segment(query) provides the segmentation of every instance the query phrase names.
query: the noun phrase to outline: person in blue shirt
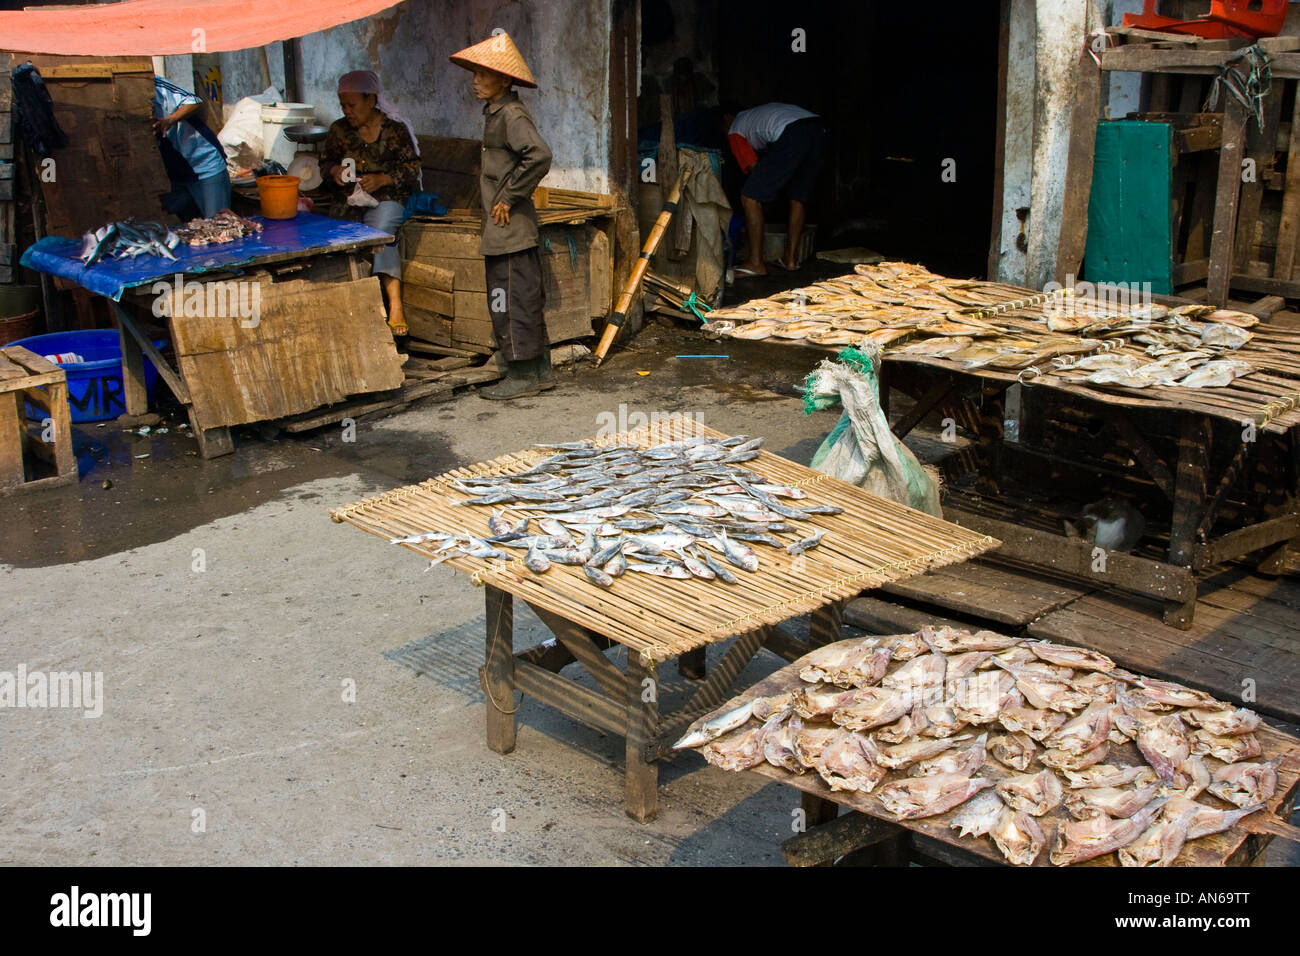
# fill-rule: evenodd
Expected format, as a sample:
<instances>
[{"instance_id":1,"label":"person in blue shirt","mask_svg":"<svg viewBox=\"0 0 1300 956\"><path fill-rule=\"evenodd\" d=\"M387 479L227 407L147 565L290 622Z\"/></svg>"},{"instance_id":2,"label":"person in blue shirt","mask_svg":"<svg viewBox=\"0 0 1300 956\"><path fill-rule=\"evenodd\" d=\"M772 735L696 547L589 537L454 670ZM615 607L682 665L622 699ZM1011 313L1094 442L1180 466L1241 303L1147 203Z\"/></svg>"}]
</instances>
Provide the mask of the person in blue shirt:
<instances>
[{"instance_id":1,"label":"person in blue shirt","mask_svg":"<svg viewBox=\"0 0 1300 956\"><path fill-rule=\"evenodd\" d=\"M202 103L199 97L156 75L152 125L173 190L163 197L164 208L182 219L193 218L195 208L203 218L209 218L231 205L231 183L227 169L225 152L216 135L201 119Z\"/></svg>"}]
</instances>

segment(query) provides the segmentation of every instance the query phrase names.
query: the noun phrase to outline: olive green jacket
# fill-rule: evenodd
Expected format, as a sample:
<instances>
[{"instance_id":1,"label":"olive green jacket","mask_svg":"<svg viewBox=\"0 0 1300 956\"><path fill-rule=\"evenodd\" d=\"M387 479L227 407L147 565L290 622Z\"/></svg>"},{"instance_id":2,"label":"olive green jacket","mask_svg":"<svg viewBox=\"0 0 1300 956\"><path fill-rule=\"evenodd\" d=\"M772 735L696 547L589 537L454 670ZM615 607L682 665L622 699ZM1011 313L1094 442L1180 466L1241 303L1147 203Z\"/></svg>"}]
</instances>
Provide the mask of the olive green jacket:
<instances>
[{"instance_id":1,"label":"olive green jacket","mask_svg":"<svg viewBox=\"0 0 1300 956\"><path fill-rule=\"evenodd\" d=\"M538 246L538 221L531 195L550 168L552 157L550 148L538 132L531 116L515 92L511 91L499 101L484 105L485 128L480 182L483 208L483 229L480 252L485 255L502 255ZM510 208L510 222L503 226L497 225L491 218L491 209L498 202L505 202Z\"/></svg>"}]
</instances>

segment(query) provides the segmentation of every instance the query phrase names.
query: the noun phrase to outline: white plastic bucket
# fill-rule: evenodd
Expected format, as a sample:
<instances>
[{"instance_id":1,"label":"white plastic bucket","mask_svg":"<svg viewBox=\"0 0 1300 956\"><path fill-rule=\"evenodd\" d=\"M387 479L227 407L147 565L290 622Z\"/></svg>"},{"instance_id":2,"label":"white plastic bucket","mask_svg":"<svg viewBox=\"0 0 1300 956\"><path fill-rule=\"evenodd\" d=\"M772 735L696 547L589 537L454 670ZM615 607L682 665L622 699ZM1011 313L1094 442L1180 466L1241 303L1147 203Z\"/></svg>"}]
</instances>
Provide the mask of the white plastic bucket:
<instances>
[{"instance_id":1,"label":"white plastic bucket","mask_svg":"<svg viewBox=\"0 0 1300 956\"><path fill-rule=\"evenodd\" d=\"M315 122L315 109L311 104L293 103L277 103L262 106L260 112L263 128L263 157L278 162L287 169L299 148L298 144L291 143L283 134L284 127Z\"/></svg>"}]
</instances>

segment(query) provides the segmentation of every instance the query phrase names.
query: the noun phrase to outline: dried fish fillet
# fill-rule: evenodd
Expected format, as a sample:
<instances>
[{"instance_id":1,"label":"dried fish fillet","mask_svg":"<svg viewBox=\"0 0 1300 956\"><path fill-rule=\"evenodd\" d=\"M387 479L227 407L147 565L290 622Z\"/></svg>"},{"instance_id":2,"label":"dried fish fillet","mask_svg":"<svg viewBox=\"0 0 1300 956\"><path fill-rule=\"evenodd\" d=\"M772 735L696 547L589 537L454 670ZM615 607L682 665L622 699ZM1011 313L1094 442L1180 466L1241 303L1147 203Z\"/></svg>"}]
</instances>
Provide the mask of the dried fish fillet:
<instances>
[{"instance_id":1,"label":"dried fish fillet","mask_svg":"<svg viewBox=\"0 0 1300 956\"><path fill-rule=\"evenodd\" d=\"M1258 740L1254 733L1231 736L1217 736L1204 729L1196 729L1190 734L1192 745L1192 752L1198 755L1209 755L1228 764L1259 756L1262 751Z\"/></svg>"},{"instance_id":2,"label":"dried fish fillet","mask_svg":"<svg viewBox=\"0 0 1300 956\"><path fill-rule=\"evenodd\" d=\"M1083 648L1042 641L1030 641L1025 646L1038 658L1048 663L1076 669L1095 671L1111 671L1116 667L1114 661L1105 655Z\"/></svg>"},{"instance_id":3,"label":"dried fish fillet","mask_svg":"<svg viewBox=\"0 0 1300 956\"><path fill-rule=\"evenodd\" d=\"M1066 723L1069 718L1066 715L1049 710L1027 707L1013 707L1002 710L997 719L1005 729L1014 733L1023 733L1040 742L1057 729Z\"/></svg>"},{"instance_id":4,"label":"dried fish fillet","mask_svg":"<svg viewBox=\"0 0 1300 956\"><path fill-rule=\"evenodd\" d=\"M1239 763L1225 765L1213 773L1213 782L1207 787L1213 795L1240 808L1266 803L1276 792L1278 780L1277 770L1282 758L1278 757L1265 763Z\"/></svg>"},{"instance_id":5,"label":"dried fish fillet","mask_svg":"<svg viewBox=\"0 0 1300 956\"><path fill-rule=\"evenodd\" d=\"M915 703L913 696L890 688L878 687L849 692L849 699L832 713L831 718L837 724L851 730L861 731L893 722L909 711Z\"/></svg>"},{"instance_id":6,"label":"dried fish fillet","mask_svg":"<svg viewBox=\"0 0 1300 956\"><path fill-rule=\"evenodd\" d=\"M1071 788L1120 787L1131 784L1140 787L1158 780L1157 774L1148 767L1136 766L1121 767L1108 764L1098 764L1080 771L1063 771Z\"/></svg>"},{"instance_id":7,"label":"dried fish fillet","mask_svg":"<svg viewBox=\"0 0 1300 956\"><path fill-rule=\"evenodd\" d=\"M1072 789L1065 800L1066 809L1077 820L1100 814L1114 818L1127 818L1145 807L1157 794L1160 785L1154 782L1143 787L1134 788L1098 787L1094 788Z\"/></svg>"},{"instance_id":8,"label":"dried fish fillet","mask_svg":"<svg viewBox=\"0 0 1300 956\"><path fill-rule=\"evenodd\" d=\"M1129 845L1149 826L1164 801L1154 801L1128 819L1114 820L1104 816L1092 817L1082 821L1063 821L1058 828L1056 844L1049 857L1053 864L1060 866L1086 861Z\"/></svg>"},{"instance_id":9,"label":"dried fish fillet","mask_svg":"<svg viewBox=\"0 0 1300 956\"><path fill-rule=\"evenodd\" d=\"M1056 749L1046 749L1039 757L1040 762L1061 772L1082 770L1092 766L1106 759L1109 754L1109 743L1104 741L1100 745L1090 750L1078 754Z\"/></svg>"},{"instance_id":10,"label":"dried fish fillet","mask_svg":"<svg viewBox=\"0 0 1300 956\"><path fill-rule=\"evenodd\" d=\"M1171 819L1184 813L1191 812L1191 821L1189 826L1188 839L1197 839L1229 829L1246 816L1257 811L1265 808L1264 803L1231 811L1219 810L1200 804L1181 795L1174 795L1169 798L1164 810L1164 817Z\"/></svg>"},{"instance_id":11,"label":"dried fish fillet","mask_svg":"<svg viewBox=\"0 0 1300 956\"><path fill-rule=\"evenodd\" d=\"M1107 739L1111 727L1110 714L1110 705L1103 701L1094 701L1078 716L1068 722L1043 741L1050 748L1059 749L1072 754L1080 754L1094 749Z\"/></svg>"},{"instance_id":12,"label":"dried fish fillet","mask_svg":"<svg viewBox=\"0 0 1300 956\"><path fill-rule=\"evenodd\" d=\"M1216 736L1235 736L1250 733L1257 729L1260 723L1260 717L1253 712L1244 708L1234 710L1190 709L1179 714L1183 720Z\"/></svg>"},{"instance_id":13,"label":"dried fish fillet","mask_svg":"<svg viewBox=\"0 0 1300 956\"><path fill-rule=\"evenodd\" d=\"M1188 838L1191 823L1197 812L1193 810L1187 810L1175 817L1169 817L1167 811L1161 814L1160 819L1140 835L1135 841L1120 849L1118 855L1121 866L1126 867L1171 866L1180 853Z\"/></svg>"},{"instance_id":14,"label":"dried fish fillet","mask_svg":"<svg viewBox=\"0 0 1300 956\"><path fill-rule=\"evenodd\" d=\"M936 756L952 748L958 740L969 739L969 736L959 738L922 739L882 748L877 759L878 763L890 769L901 769L915 762Z\"/></svg>"},{"instance_id":15,"label":"dried fish fillet","mask_svg":"<svg viewBox=\"0 0 1300 956\"><path fill-rule=\"evenodd\" d=\"M960 837L973 836L977 837L989 833L997 823L1006 807L995 791L985 790L966 803L951 819L949 826L954 829L958 829Z\"/></svg>"},{"instance_id":16,"label":"dried fish fillet","mask_svg":"<svg viewBox=\"0 0 1300 956\"><path fill-rule=\"evenodd\" d=\"M870 793L887 774L887 770L876 762L877 749L872 741L863 735L847 731L840 731L838 736L827 744L816 767L819 776L832 790Z\"/></svg>"},{"instance_id":17,"label":"dried fish fillet","mask_svg":"<svg viewBox=\"0 0 1300 956\"><path fill-rule=\"evenodd\" d=\"M970 777L984 765L986 755L987 733L979 735L970 747L960 751L945 753L937 757L921 760L911 770L908 776L929 776L939 774L957 774Z\"/></svg>"},{"instance_id":18,"label":"dried fish fillet","mask_svg":"<svg viewBox=\"0 0 1300 956\"><path fill-rule=\"evenodd\" d=\"M1139 725L1136 741L1138 747L1149 764L1163 782L1177 789L1185 788L1191 781L1189 775L1182 770L1183 765L1192 753L1191 743L1186 735L1184 726L1178 715L1168 715Z\"/></svg>"},{"instance_id":19,"label":"dried fish fillet","mask_svg":"<svg viewBox=\"0 0 1300 956\"><path fill-rule=\"evenodd\" d=\"M1034 816L1041 816L1060 805L1064 794L1063 788L1055 773L1050 770L1044 770L1036 774L1023 774L1010 776L997 783L997 791L1007 805L1014 810L1026 812Z\"/></svg>"},{"instance_id":20,"label":"dried fish fillet","mask_svg":"<svg viewBox=\"0 0 1300 956\"><path fill-rule=\"evenodd\" d=\"M989 831L989 835L1007 860L1014 865L1029 866L1033 864L1047 843L1047 837L1033 816L1024 812L1015 811L1008 807L1003 809L994 825Z\"/></svg>"},{"instance_id":21,"label":"dried fish fillet","mask_svg":"<svg viewBox=\"0 0 1300 956\"><path fill-rule=\"evenodd\" d=\"M989 744L989 752L999 762L1013 769L1023 772L1027 770L1032 762L1037 750L1035 743L1028 735L1020 733L1008 733L992 738Z\"/></svg>"},{"instance_id":22,"label":"dried fish fillet","mask_svg":"<svg viewBox=\"0 0 1300 956\"><path fill-rule=\"evenodd\" d=\"M977 793L994 785L993 781L986 778L969 778L958 775L938 775L926 777L909 778L886 785L880 789L879 798L884 807L899 819L915 819L941 814L959 805Z\"/></svg>"}]
</instances>

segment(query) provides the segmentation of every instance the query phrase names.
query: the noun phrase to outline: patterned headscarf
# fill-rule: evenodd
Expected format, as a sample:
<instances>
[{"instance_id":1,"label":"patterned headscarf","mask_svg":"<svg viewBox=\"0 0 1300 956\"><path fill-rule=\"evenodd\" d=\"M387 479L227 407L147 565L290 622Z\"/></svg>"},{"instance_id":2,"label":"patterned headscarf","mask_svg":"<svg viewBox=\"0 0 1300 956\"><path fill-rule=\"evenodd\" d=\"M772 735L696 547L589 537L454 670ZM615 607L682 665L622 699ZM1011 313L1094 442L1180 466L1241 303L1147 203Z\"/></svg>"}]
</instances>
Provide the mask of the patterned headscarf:
<instances>
[{"instance_id":1,"label":"patterned headscarf","mask_svg":"<svg viewBox=\"0 0 1300 956\"><path fill-rule=\"evenodd\" d=\"M419 155L418 141L412 124L397 112L391 101L387 98L378 75L372 70L357 70L342 75L338 82L338 93L351 93L375 95L377 108L390 118L405 125L409 131L417 156Z\"/></svg>"}]
</instances>

